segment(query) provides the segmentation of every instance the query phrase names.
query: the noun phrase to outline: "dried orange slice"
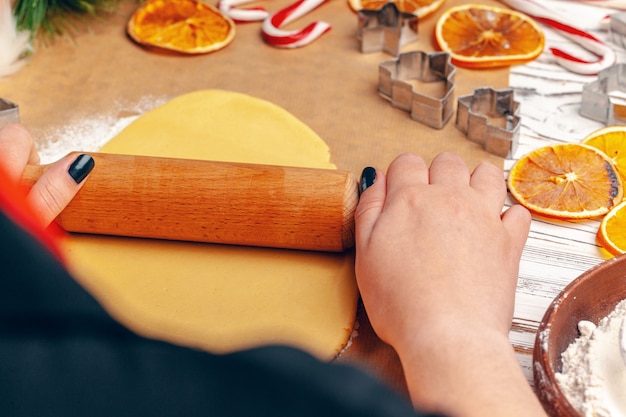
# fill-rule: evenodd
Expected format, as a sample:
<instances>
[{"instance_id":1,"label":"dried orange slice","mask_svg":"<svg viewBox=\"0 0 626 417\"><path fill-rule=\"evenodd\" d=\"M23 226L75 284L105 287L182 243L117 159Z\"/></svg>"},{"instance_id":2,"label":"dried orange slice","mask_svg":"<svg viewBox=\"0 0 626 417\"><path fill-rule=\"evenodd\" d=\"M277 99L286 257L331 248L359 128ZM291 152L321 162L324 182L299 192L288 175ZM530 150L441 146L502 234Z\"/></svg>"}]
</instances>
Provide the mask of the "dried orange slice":
<instances>
[{"instance_id":1,"label":"dried orange slice","mask_svg":"<svg viewBox=\"0 0 626 417\"><path fill-rule=\"evenodd\" d=\"M615 256L626 253L626 200L612 209L608 214L604 216L597 234L597 241L602 246L610 253Z\"/></svg>"},{"instance_id":2,"label":"dried orange slice","mask_svg":"<svg viewBox=\"0 0 626 417\"><path fill-rule=\"evenodd\" d=\"M378 10L388 3L395 3L400 11L413 14L421 18L423 18L431 14L440 8L446 0L348 0L350 6L353 10L358 11L363 9L370 10Z\"/></svg>"},{"instance_id":3,"label":"dried orange slice","mask_svg":"<svg viewBox=\"0 0 626 417\"><path fill-rule=\"evenodd\" d=\"M198 0L148 0L134 12L127 26L127 32L132 39L141 44L188 54L200 54L215 51L224 47L231 42L235 34L235 23L215 7Z\"/></svg>"},{"instance_id":4,"label":"dried orange slice","mask_svg":"<svg viewBox=\"0 0 626 417\"><path fill-rule=\"evenodd\" d=\"M481 68L498 67L524 63L532 60L541 54L544 48L545 39L542 31L533 19L516 11L484 5L470 4L447 9L437 21L435 29L435 41L438 48L450 54L453 63L459 66L474 68Z\"/></svg>"},{"instance_id":5,"label":"dried orange slice","mask_svg":"<svg viewBox=\"0 0 626 417\"><path fill-rule=\"evenodd\" d=\"M597 130L586 136L582 141L582 143L599 149L612 159L621 178L623 184L626 184L626 126L608 126Z\"/></svg>"},{"instance_id":6,"label":"dried orange slice","mask_svg":"<svg viewBox=\"0 0 626 417\"><path fill-rule=\"evenodd\" d=\"M611 160L601 151L593 147L576 143L567 143L548 146L537 149L520 158L510 170L508 180L509 191L518 202L534 213L554 218L569 219L578 219L595 217L605 215L612 207L621 202L623 195L623 186Z\"/></svg>"}]
</instances>

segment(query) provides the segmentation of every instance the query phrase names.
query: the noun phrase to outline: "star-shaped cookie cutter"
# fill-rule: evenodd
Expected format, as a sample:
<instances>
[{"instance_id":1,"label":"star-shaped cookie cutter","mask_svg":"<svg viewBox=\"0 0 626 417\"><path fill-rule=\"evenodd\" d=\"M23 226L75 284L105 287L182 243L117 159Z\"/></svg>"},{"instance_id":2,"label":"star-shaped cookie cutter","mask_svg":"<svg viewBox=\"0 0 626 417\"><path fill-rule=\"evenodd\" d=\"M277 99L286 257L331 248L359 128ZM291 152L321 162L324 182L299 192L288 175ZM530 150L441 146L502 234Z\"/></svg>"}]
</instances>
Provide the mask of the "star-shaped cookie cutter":
<instances>
[{"instance_id":1,"label":"star-shaped cookie cutter","mask_svg":"<svg viewBox=\"0 0 626 417\"><path fill-rule=\"evenodd\" d=\"M0 98L0 127L1 127L9 123L19 123L19 110L18 105L10 101Z\"/></svg>"},{"instance_id":2,"label":"star-shaped cookie cutter","mask_svg":"<svg viewBox=\"0 0 626 417\"><path fill-rule=\"evenodd\" d=\"M603 70L599 73L596 80L584 85L582 91L582 95L581 106L579 112L584 117L609 125L626 125L626 64L617 64Z\"/></svg>"},{"instance_id":3,"label":"star-shaped cookie cutter","mask_svg":"<svg viewBox=\"0 0 626 417\"><path fill-rule=\"evenodd\" d=\"M370 53L383 51L393 56L397 56L404 45L417 40L418 34L418 19L415 15L400 11L397 7L395 3L387 3L379 9L375 10L359 10L358 15L357 39L360 40L362 53Z\"/></svg>"},{"instance_id":4,"label":"star-shaped cookie cutter","mask_svg":"<svg viewBox=\"0 0 626 417\"><path fill-rule=\"evenodd\" d=\"M456 72L456 67L451 63L449 54L445 52L433 52L413 51L400 54L398 58L392 60L384 61L379 64L379 79L378 90L381 96L391 101L393 106L410 112L411 118L436 129L443 128L454 112L454 79ZM427 85L436 83L441 86L436 95L427 94L421 91Z\"/></svg>"},{"instance_id":5,"label":"star-shaped cookie cutter","mask_svg":"<svg viewBox=\"0 0 626 417\"><path fill-rule=\"evenodd\" d=\"M504 158L515 153L519 143L520 128L519 103L514 100L514 91L510 89L495 90L489 86L475 89L473 94L464 96L458 98L456 127L464 133L470 141L480 144L487 152Z\"/></svg>"}]
</instances>

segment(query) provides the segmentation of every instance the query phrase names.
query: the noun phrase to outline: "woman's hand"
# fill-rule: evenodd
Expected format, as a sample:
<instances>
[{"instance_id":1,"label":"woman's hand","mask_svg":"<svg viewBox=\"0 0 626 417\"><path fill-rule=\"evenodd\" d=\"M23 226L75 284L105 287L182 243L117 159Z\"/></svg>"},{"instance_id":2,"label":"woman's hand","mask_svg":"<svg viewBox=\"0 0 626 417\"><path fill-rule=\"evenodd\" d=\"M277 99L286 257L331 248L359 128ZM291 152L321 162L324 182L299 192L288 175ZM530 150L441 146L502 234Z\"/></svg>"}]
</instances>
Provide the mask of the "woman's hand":
<instances>
[{"instance_id":1,"label":"woman's hand","mask_svg":"<svg viewBox=\"0 0 626 417\"><path fill-rule=\"evenodd\" d=\"M388 168L387 175L377 170L375 182L362 193L356 214L356 274L366 311L377 334L396 349L401 359L414 403L423 409L454 415L518 415L511 410L522 403L527 412L543 413L524 377L508 340L514 305L514 299L521 253L529 231L531 216L522 206L515 206L501 214L507 193L502 170L491 164L481 163L471 174L461 158L448 152L436 156L429 168L421 158L410 154L400 155ZM508 394L494 401L503 389ZM504 405L510 408L491 408Z\"/></svg>"},{"instance_id":2,"label":"woman's hand","mask_svg":"<svg viewBox=\"0 0 626 417\"><path fill-rule=\"evenodd\" d=\"M85 178L93 168L94 164L93 160L90 156L83 154L77 157L73 156L66 157L51 165L34 185L28 194L27 198L33 209L45 225L50 224L69 203L81 187ZM9 124L0 128L0 169L4 170L11 180L16 183L20 181L26 164L38 164L40 159L35 148L34 141L29 132L22 126L18 124Z\"/></svg>"}]
</instances>

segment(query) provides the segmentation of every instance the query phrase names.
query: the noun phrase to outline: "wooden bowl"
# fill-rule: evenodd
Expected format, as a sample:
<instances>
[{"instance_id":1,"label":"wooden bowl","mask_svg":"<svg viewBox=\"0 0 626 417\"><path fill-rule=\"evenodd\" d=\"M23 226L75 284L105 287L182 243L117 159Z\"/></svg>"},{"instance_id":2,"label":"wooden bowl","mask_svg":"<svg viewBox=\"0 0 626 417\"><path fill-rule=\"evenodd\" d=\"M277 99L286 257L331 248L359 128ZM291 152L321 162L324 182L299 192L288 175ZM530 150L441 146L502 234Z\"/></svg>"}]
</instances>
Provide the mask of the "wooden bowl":
<instances>
[{"instance_id":1,"label":"wooden bowl","mask_svg":"<svg viewBox=\"0 0 626 417\"><path fill-rule=\"evenodd\" d=\"M582 417L569 402L556 381L555 373L560 372L562 368L561 354L579 335L577 325L580 320L588 320L597 323L613 311L617 303L626 298L626 254L606 261L587 271L570 283L549 306L538 328L533 354L533 371L536 390L540 400L548 414L553 417Z\"/></svg>"}]
</instances>

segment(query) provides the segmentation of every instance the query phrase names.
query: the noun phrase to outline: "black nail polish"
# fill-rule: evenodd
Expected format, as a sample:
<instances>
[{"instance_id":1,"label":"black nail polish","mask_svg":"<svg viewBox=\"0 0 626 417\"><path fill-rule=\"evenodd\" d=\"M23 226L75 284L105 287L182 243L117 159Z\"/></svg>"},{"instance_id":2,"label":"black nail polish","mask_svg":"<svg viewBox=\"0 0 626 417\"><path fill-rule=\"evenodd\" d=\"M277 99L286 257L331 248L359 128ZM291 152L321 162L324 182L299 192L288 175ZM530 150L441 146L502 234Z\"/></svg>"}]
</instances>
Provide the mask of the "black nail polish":
<instances>
[{"instance_id":1,"label":"black nail polish","mask_svg":"<svg viewBox=\"0 0 626 417\"><path fill-rule=\"evenodd\" d=\"M360 191L363 192L368 188L374 184L376 180L376 172L375 168L371 167L366 167L362 172L360 188Z\"/></svg>"},{"instance_id":2,"label":"black nail polish","mask_svg":"<svg viewBox=\"0 0 626 417\"><path fill-rule=\"evenodd\" d=\"M68 173L77 184L81 183L91 171L95 165L95 163L92 157L86 154L80 154L76 159L71 165L68 170Z\"/></svg>"}]
</instances>

